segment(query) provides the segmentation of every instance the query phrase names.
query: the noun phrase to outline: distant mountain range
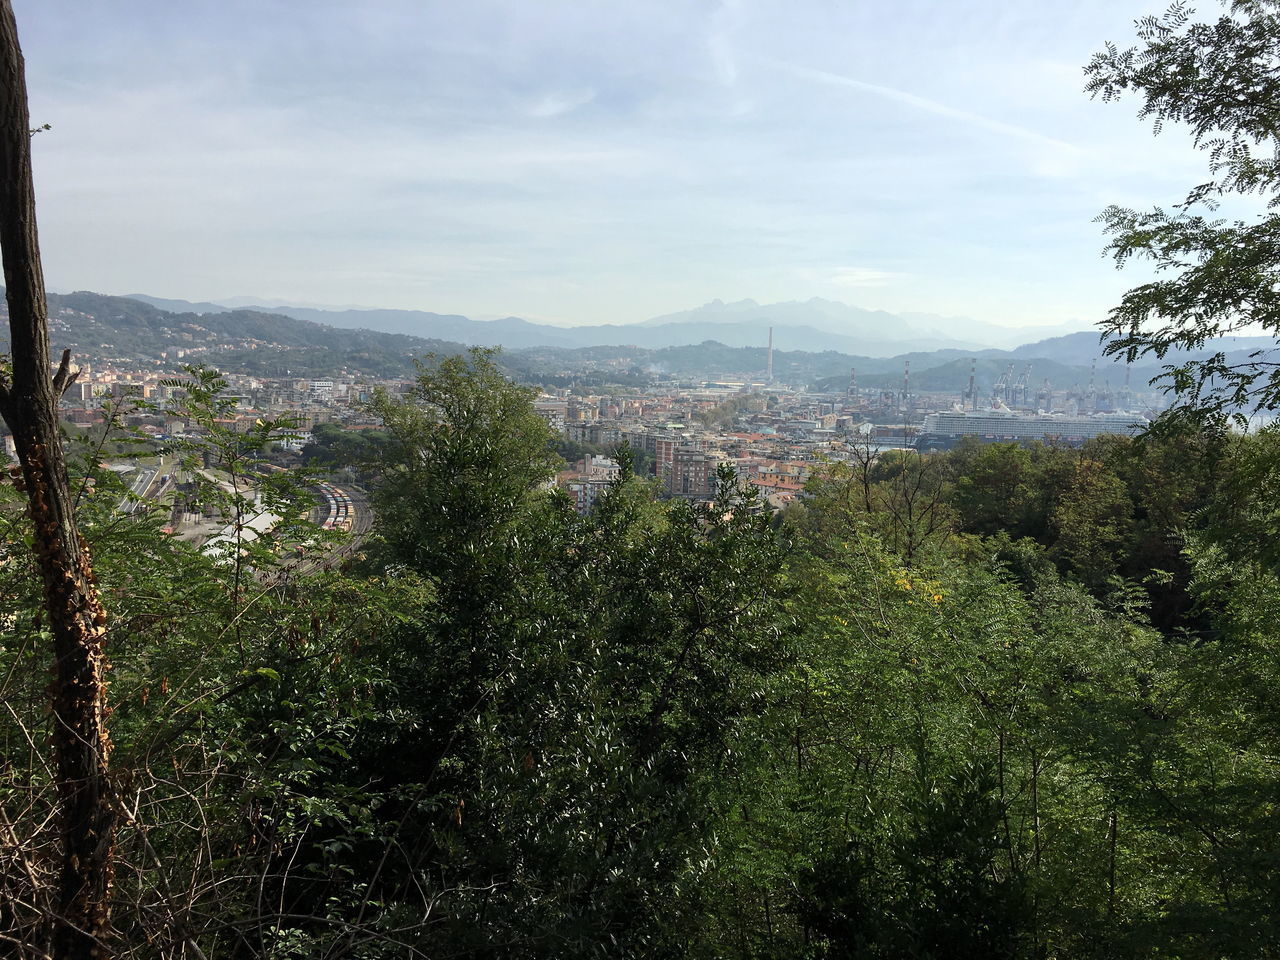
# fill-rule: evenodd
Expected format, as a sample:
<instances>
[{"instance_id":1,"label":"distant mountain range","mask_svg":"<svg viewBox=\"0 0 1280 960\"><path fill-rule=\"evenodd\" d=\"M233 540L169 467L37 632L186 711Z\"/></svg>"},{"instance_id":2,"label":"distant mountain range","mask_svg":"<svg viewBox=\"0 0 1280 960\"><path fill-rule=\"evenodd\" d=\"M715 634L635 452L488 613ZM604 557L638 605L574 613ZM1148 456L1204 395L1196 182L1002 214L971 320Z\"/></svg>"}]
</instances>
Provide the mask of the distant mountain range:
<instances>
[{"instance_id":1,"label":"distant mountain range","mask_svg":"<svg viewBox=\"0 0 1280 960\"><path fill-rule=\"evenodd\" d=\"M428 353L453 354L467 349L462 337L424 337L331 325L278 313L153 298L143 300L81 292L50 296L51 346L56 352L69 347L80 361L126 360L172 369L182 350L182 360L202 363L230 372L272 376L412 376L415 358ZM833 350L809 351L790 349L775 329L774 371L779 381L818 390L841 391L847 385L850 367L856 368L861 386L897 389L909 361L913 390L960 392L967 383L972 363L980 394L1008 373L1037 387L1046 377L1055 391L1086 385L1092 377L1099 389L1125 384L1125 366L1113 358L1102 358L1098 333L1084 331L1021 345L1012 350L947 348L915 350L888 357ZM735 315L753 312L745 303L699 308L691 322L658 317L649 325L595 329L701 332L705 323L721 336L660 347L600 345L577 347L556 344L518 347L508 342L500 362L517 380L548 385L642 385L655 376L693 380L762 375L768 359L764 344L734 345ZM1252 351L1275 346L1268 338L1233 338L1210 343L1200 355L1222 349L1231 361L1244 359ZM1147 358L1127 370L1132 388L1142 391L1161 363ZM830 323L845 322L847 306L822 304ZM463 317L445 317L459 325L435 328L468 332L476 322ZM6 350L5 327L0 324L0 354ZM541 326L513 319L514 328ZM333 311L312 311L328 319ZM574 330L548 328L565 335Z\"/></svg>"},{"instance_id":2,"label":"distant mountain range","mask_svg":"<svg viewBox=\"0 0 1280 960\"><path fill-rule=\"evenodd\" d=\"M1100 371L1104 365L1101 356L1102 348L1098 331L1091 331L1066 335L1018 346L1010 352L1015 357L1049 356L1068 364L1086 365L1097 359ZM1220 351L1226 354L1229 360L1236 363L1245 360L1251 351L1277 348L1276 339L1269 337L1228 336L1206 342L1203 349L1195 351L1172 351L1163 363L1174 363L1192 357L1203 358ZM1138 360L1138 364L1153 364L1159 367L1162 362L1149 357Z\"/></svg>"},{"instance_id":3,"label":"distant mountain range","mask_svg":"<svg viewBox=\"0 0 1280 960\"><path fill-rule=\"evenodd\" d=\"M833 351L869 357L887 357L910 352L952 348L964 350L1005 349L1076 328L1080 325L1008 328L969 319L921 314L897 315L820 299L769 304L746 300L729 303L717 300L691 310L665 315L637 324L566 327L535 323L516 317L486 321L422 311L367 309L330 309L265 302L253 305L244 298L231 298L224 303L183 301L132 294L132 298L169 311L185 313L220 313L250 305L279 314L341 328L357 328L510 349L549 347L632 346L655 349L713 340L734 347L765 347L772 328L774 347L782 350Z\"/></svg>"},{"instance_id":4,"label":"distant mountain range","mask_svg":"<svg viewBox=\"0 0 1280 960\"><path fill-rule=\"evenodd\" d=\"M1056 334L1079 331L1081 323L1010 328L962 317L950 317L919 313L897 314L816 298L763 305L750 299L729 303L716 300L695 309L653 318L640 326L662 328L700 326L723 334L725 325L745 326L756 332L774 327L776 344L779 334L786 339L788 348L853 350L867 356L891 356L915 350L960 349L1006 349ZM800 346L798 342L810 339L822 341L821 345ZM825 345L835 337L836 344Z\"/></svg>"}]
</instances>

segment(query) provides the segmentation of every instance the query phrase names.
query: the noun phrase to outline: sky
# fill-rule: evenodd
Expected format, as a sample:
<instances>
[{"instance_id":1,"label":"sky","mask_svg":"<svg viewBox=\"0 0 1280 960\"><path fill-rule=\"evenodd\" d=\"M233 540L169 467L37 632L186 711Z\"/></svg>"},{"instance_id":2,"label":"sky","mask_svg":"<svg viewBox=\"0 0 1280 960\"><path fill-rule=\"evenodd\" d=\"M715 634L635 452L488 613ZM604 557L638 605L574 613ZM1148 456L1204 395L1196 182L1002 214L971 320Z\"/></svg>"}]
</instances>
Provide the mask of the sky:
<instances>
[{"instance_id":1,"label":"sky","mask_svg":"<svg viewBox=\"0 0 1280 960\"><path fill-rule=\"evenodd\" d=\"M1204 160L1177 129L1155 136L1133 101L1103 104L1083 94L1082 68L1105 41L1132 43L1134 19L1164 6L1133 0L724 0L717 2L582 0L181 0L15 0L34 124L52 125L33 140L42 251L49 288L202 300L249 296L300 304L355 305L578 324L634 322L719 299L768 302L821 297L875 309L963 316L1008 325L1097 322L1140 277L1105 260L1097 215L1108 205L1169 205L1206 176Z\"/></svg>"}]
</instances>

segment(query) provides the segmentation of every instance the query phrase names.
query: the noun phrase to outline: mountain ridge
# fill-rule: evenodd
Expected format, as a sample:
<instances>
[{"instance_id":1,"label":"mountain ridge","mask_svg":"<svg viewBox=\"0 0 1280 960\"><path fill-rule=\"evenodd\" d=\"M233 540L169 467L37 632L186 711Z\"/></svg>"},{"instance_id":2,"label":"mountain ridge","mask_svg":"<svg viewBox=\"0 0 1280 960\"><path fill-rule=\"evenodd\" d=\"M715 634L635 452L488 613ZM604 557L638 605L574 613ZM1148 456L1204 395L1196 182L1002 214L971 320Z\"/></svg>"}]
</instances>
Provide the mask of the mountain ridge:
<instances>
[{"instance_id":1,"label":"mountain ridge","mask_svg":"<svg viewBox=\"0 0 1280 960\"><path fill-rule=\"evenodd\" d=\"M69 347L79 360L99 361L134 357L146 365L171 366L181 349L187 361L202 362L230 372L268 376L370 375L377 377L413 376L415 358L427 353L456 354L468 349L463 342L330 326L266 311L224 309L217 313L174 313L136 299L82 292L49 295L52 342L56 351ZM774 372L781 382L841 391L853 366L862 385L892 387L901 382L904 364L910 361L912 385L922 389L963 389L970 359L977 360L980 385L1012 366L1019 375L1029 363L1035 383L1049 375L1056 390L1087 382L1091 376L1118 387L1125 379L1124 364L1103 356L1098 333L1086 331L1023 345L1012 351L943 349L907 351L887 358L837 351L774 350ZM764 344L737 347L709 337L701 342L656 348L636 346L542 347L507 349L499 361L513 376L531 383L593 382L638 385L656 375L698 379L762 375L768 360ZM1274 342L1264 338L1239 338L1206 345L1201 357L1221 348L1233 360ZM1159 362L1149 358L1128 368L1133 387L1140 389L1159 369Z\"/></svg>"},{"instance_id":2,"label":"mountain ridge","mask_svg":"<svg viewBox=\"0 0 1280 960\"><path fill-rule=\"evenodd\" d=\"M638 346L653 349L698 343L710 338L737 347L765 346L772 330L775 347L817 352L832 350L856 355L888 357L912 351L951 348L968 350L1007 349L1060 330L1061 326L1008 328L969 319L922 314L901 315L815 298L764 305L750 299L727 303L717 300L689 310L659 316L634 324L600 324L566 327L537 323L513 316L492 320L475 320L462 315L398 309L341 309L263 304L271 312L343 328L358 328L450 340L479 346L542 347ZM178 312L223 312L233 307L212 302L195 303L136 294L132 298ZM983 336L967 336L947 331L947 325L964 325Z\"/></svg>"}]
</instances>

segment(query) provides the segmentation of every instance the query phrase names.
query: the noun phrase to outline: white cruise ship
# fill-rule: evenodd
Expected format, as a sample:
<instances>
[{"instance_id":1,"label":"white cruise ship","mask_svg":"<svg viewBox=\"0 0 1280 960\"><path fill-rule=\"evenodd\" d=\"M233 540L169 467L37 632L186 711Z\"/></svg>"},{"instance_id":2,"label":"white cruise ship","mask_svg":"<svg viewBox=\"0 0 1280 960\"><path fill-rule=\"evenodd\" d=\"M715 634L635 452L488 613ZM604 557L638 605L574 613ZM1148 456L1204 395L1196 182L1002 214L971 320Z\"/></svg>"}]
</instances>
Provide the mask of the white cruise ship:
<instances>
[{"instance_id":1,"label":"white cruise ship","mask_svg":"<svg viewBox=\"0 0 1280 960\"><path fill-rule=\"evenodd\" d=\"M1146 429L1150 422L1140 414L1123 412L1074 416L1055 414L1019 414L1003 408L981 411L960 411L933 413L925 417L921 440L944 441L973 436L993 441L1053 440L1074 444L1105 434L1135 435Z\"/></svg>"}]
</instances>

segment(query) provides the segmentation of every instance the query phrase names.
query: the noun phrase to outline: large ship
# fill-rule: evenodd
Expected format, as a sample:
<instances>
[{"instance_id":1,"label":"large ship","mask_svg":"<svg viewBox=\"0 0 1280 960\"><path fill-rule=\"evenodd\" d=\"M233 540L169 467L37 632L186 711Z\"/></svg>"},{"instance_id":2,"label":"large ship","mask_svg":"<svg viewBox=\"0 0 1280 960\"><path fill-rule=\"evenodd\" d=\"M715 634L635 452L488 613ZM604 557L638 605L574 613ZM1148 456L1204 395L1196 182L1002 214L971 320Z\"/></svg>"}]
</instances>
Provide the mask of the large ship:
<instances>
[{"instance_id":1,"label":"large ship","mask_svg":"<svg viewBox=\"0 0 1280 960\"><path fill-rule=\"evenodd\" d=\"M1003 408L981 411L957 411L933 413L926 416L919 440L919 447L948 448L962 437L972 436L988 442L1014 442L1041 441L1075 445L1104 434L1136 435L1147 428L1149 421L1140 414L1120 412L1073 416L1060 414L1024 414Z\"/></svg>"}]
</instances>

